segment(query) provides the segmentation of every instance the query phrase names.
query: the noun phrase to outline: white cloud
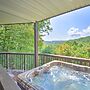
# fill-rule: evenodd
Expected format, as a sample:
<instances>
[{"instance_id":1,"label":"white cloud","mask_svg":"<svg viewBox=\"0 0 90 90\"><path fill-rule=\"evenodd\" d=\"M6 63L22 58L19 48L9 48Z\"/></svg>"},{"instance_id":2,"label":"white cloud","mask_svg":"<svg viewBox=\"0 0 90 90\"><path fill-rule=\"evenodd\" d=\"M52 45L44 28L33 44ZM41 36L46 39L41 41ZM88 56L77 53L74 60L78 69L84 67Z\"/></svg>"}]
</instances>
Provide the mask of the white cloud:
<instances>
[{"instance_id":1,"label":"white cloud","mask_svg":"<svg viewBox=\"0 0 90 90\"><path fill-rule=\"evenodd\" d=\"M87 35L90 34L90 26L86 27L88 28L82 30L83 35Z\"/></svg>"},{"instance_id":2,"label":"white cloud","mask_svg":"<svg viewBox=\"0 0 90 90\"><path fill-rule=\"evenodd\" d=\"M79 28L71 27L68 31L68 35L71 36L80 36L81 34L81 32L79 32Z\"/></svg>"},{"instance_id":3,"label":"white cloud","mask_svg":"<svg viewBox=\"0 0 90 90\"><path fill-rule=\"evenodd\" d=\"M86 29L81 30L78 28L72 27L67 31L69 32L67 32L69 36L74 37L81 37L90 35L90 27L89 25Z\"/></svg>"}]
</instances>

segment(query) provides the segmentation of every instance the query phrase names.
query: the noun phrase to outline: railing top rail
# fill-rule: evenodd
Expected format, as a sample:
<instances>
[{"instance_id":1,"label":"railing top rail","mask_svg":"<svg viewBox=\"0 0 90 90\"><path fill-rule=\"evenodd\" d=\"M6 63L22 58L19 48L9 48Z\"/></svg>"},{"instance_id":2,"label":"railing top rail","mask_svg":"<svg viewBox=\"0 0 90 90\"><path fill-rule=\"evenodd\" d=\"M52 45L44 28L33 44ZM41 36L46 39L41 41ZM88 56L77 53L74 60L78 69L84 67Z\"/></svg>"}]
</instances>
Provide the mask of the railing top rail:
<instances>
[{"instance_id":1,"label":"railing top rail","mask_svg":"<svg viewBox=\"0 0 90 90\"><path fill-rule=\"evenodd\" d=\"M61 55L49 54L40 54L38 55L49 56L61 58L70 59L74 60L72 59L81 60L90 61L90 59L82 58L74 57ZM0 54L9 54L22 55L34 55L34 53L22 52L0 52Z\"/></svg>"},{"instance_id":2,"label":"railing top rail","mask_svg":"<svg viewBox=\"0 0 90 90\"><path fill-rule=\"evenodd\" d=\"M34 53L30 53L24 52L0 52L0 54L12 54L23 55L34 55Z\"/></svg>"},{"instance_id":3,"label":"railing top rail","mask_svg":"<svg viewBox=\"0 0 90 90\"><path fill-rule=\"evenodd\" d=\"M75 57L67 56L61 55L49 54L40 54L38 55L50 56L63 58L68 59L72 59L81 60L90 61L90 59L83 58Z\"/></svg>"}]
</instances>

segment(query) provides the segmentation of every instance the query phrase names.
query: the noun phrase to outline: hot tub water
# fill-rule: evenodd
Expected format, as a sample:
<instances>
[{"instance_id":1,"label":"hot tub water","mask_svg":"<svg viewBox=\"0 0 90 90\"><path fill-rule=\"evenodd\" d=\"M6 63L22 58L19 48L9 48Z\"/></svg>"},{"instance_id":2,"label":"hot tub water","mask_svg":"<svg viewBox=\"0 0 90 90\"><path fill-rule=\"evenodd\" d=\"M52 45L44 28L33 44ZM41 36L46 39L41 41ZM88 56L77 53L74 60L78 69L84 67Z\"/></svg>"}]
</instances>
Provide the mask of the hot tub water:
<instances>
[{"instance_id":1,"label":"hot tub water","mask_svg":"<svg viewBox=\"0 0 90 90\"><path fill-rule=\"evenodd\" d=\"M32 78L31 78L27 80L31 80L29 82L36 86L38 88L42 90L90 90L90 74L85 73L83 72L75 71L71 69L65 67L53 66L46 72L41 74L39 74Z\"/></svg>"}]
</instances>

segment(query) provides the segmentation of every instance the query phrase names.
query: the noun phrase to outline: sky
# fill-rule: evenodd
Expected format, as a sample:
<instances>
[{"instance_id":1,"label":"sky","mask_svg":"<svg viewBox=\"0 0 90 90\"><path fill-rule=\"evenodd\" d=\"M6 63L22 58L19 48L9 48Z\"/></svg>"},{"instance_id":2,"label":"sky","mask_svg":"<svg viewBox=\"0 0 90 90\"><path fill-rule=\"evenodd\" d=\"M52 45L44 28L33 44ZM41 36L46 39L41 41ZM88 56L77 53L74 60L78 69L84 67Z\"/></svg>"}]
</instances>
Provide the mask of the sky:
<instances>
[{"instance_id":1,"label":"sky","mask_svg":"<svg viewBox=\"0 0 90 90\"><path fill-rule=\"evenodd\" d=\"M52 32L48 33L50 34L45 36L42 38L46 41L61 40L67 40L74 39L82 37L90 36L90 6L87 7L73 11L62 15L58 16L55 17L50 19L51 25L52 29L53 28Z\"/></svg>"}]
</instances>

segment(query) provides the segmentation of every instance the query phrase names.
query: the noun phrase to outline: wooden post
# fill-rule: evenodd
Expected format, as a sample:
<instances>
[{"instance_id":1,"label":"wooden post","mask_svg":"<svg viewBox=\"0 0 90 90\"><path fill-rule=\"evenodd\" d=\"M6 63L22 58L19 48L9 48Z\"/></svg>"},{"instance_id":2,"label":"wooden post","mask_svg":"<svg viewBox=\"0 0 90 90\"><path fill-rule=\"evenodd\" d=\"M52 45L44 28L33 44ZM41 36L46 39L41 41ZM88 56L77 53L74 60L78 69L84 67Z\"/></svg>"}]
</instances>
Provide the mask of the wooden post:
<instances>
[{"instance_id":1,"label":"wooden post","mask_svg":"<svg viewBox=\"0 0 90 90\"><path fill-rule=\"evenodd\" d=\"M35 67L39 66L38 65L38 23L37 20L34 24L34 59Z\"/></svg>"}]
</instances>

